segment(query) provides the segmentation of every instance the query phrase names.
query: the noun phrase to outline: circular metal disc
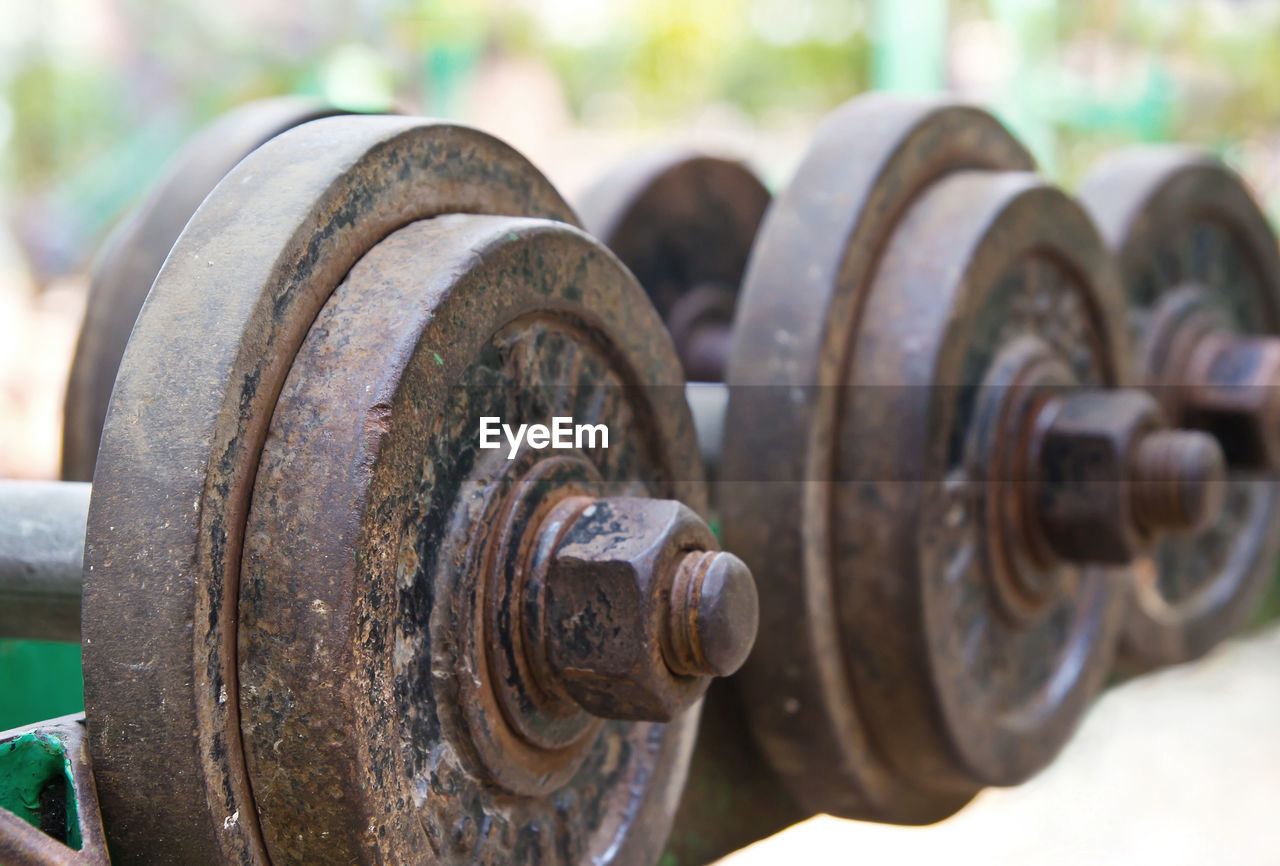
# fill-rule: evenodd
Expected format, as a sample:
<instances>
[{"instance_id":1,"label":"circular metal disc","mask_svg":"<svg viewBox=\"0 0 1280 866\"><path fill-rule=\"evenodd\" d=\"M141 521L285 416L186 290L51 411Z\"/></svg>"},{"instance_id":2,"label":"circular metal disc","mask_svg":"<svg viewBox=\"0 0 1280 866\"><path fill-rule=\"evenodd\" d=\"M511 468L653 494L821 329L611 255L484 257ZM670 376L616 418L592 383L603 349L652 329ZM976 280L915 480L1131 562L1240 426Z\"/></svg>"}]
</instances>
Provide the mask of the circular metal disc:
<instances>
[{"instance_id":1,"label":"circular metal disc","mask_svg":"<svg viewBox=\"0 0 1280 866\"><path fill-rule=\"evenodd\" d=\"M91 481L108 403L125 346L149 289L180 232L205 197L244 156L269 139L299 124L344 112L311 100L295 96L251 102L224 115L199 132L172 161L145 201L108 238L92 274L85 315L71 366L64 406L62 477L66 480Z\"/></svg>"},{"instance_id":2,"label":"circular metal disc","mask_svg":"<svg viewBox=\"0 0 1280 866\"><path fill-rule=\"evenodd\" d=\"M681 333L696 323L730 323L747 260L771 194L748 166L733 160L683 152L662 151L628 161L598 181L581 199L579 210L588 229L607 244L639 280L675 336L681 353Z\"/></svg>"},{"instance_id":3,"label":"circular metal disc","mask_svg":"<svg viewBox=\"0 0 1280 866\"><path fill-rule=\"evenodd\" d=\"M848 576L836 589L837 616L855 700L878 748L894 769L923 790L951 794L1022 782L1051 762L1066 742L1109 671L1119 619L1121 574L1062 565L1037 568L1004 561L1011 541L1003 527L1002 489L989 470L995 461L1023 444L988 427L987 406L1010 398L1001 357L1031 342L1040 348L1035 364L1055 363L1054 388L1119 384L1125 338L1118 293L1106 252L1085 214L1065 196L1025 173L971 173L942 179L909 210L883 253L848 367L839 429L834 518ZM1038 600L1034 616L1008 615L999 595L1010 565L1020 586L1030 583ZM1016 471L1009 478L1016 489L1027 479Z\"/></svg>"},{"instance_id":4,"label":"circular metal disc","mask_svg":"<svg viewBox=\"0 0 1280 866\"><path fill-rule=\"evenodd\" d=\"M487 500L502 501L512 475L538 472L479 449L481 417L550 425L556 415L610 428L609 446L575 452L591 468L575 485L596 495L620 494L638 484L652 496L704 499L687 407L683 405L680 370L660 321L632 279L601 246L573 227L543 220L453 214L413 223L382 240L359 260L326 304L294 361L276 406L260 462L248 522L240 596L241 721L249 770L267 848L274 862L646 863L656 860L668 830L698 719L695 711L668 725L615 722L562 731L537 747L495 730L507 709L498 707L501 671L485 661L497 638L476 625L490 605L481 551L499 521ZM536 773L560 774L555 753L564 750L567 770L555 784L542 785ZM484 757L494 739L502 741L492 769ZM540 460L555 472L565 451ZM536 777L515 777L513 764L524 764Z\"/></svg>"},{"instance_id":5,"label":"circular metal disc","mask_svg":"<svg viewBox=\"0 0 1280 866\"><path fill-rule=\"evenodd\" d=\"M113 855L123 862L268 862L241 747L236 650L241 553L255 475L274 407L294 358L326 300L361 256L389 234L417 220L452 213L521 215L574 222L574 214L545 179L511 148L482 133L444 123L395 117L339 117L319 120L284 133L246 157L208 197L187 225L153 285L125 352L105 425L89 513L82 626L86 708L95 776Z\"/></svg>"},{"instance_id":6,"label":"circular metal disc","mask_svg":"<svg viewBox=\"0 0 1280 866\"><path fill-rule=\"evenodd\" d=\"M903 823L928 823L955 812L984 784L1011 782L1035 771L1060 744L1107 665L1109 599L1093 579L1065 591L1072 612L1047 621L1081 627L1070 642L1033 628L1044 643L1010 641L989 621L981 574L946 561L947 517L939 512L952 453L940 437L965 431L957 388L936 388L940 405L927 404L936 386L980 382L983 370L942 366L1006 338L990 331L1003 313L995 306L1036 301L1039 260L1026 247L1032 238L1057 249L1056 231L1085 246L1062 260L1074 267L1071 297L1089 299L1102 248L1078 210L1023 178L969 189L973 200L933 190L958 171L1031 169L1031 157L995 119L974 109L876 95L852 101L825 122L791 185L776 199L765 219L748 269L734 334L722 488L724 542L751 565L761 595L761 626L755 650L739 678L757 740L798 801L813 811ZM855 407L878 376L898 395L927 411L908 424L870 429ZM891 352L896 332L885 331L887 305L889 322L923 315L937 351L867 369L867 352ZM1033 655L1024 665L1002 657L1000 672L970 670L945 655L961 635L975 642L975 663L989 663L1004 644ZM860 454L893 456L893 474L854 475ZM958 569L975 598L961 599L936 583ZM1034 211L1043 198L1070 225L1050 228ZM978 719L962 705L968 695L996 716ZM1109 358L1115 347L1100 337L1092 357ZM1110 315L1099 314L1090 327L1107 334ZM871 547L886 557L879 567L867 569ZM885 537L874 545L866 534L873 523ZM876 481L900 481L895 491L878 488ZM897 297L905 279L916 295ZM1025 233L1011 214L1028 219Z\"/></svg>"},{"instance_id":7,"label":"circular metal disc","mask_svg":"<svg viewBox=\"0 0 1280 866\"><path fill-rule=\"evenodd\" d=\"M1200 287L1217 315L1237 331L1247 334L1280 334L1280 251L1266 218L1236 174L1212 158L1178 147L1143 147L1121 151L1096 166L1079 193L1119 261L1129 312L1128 318L1139 378L1152 382L1156 372L1142 368L1153 312L1164 298L1190 284ZM1280 491L1272 481L1240 476L1230 480L1223 515L1214 525L1196 535L1166 539L1137 564L1135 586L1119 651L1125 666L1139 671L1197 658L1241 627L1276 571L1280 540Z\"/></svg>"}]
</instances>

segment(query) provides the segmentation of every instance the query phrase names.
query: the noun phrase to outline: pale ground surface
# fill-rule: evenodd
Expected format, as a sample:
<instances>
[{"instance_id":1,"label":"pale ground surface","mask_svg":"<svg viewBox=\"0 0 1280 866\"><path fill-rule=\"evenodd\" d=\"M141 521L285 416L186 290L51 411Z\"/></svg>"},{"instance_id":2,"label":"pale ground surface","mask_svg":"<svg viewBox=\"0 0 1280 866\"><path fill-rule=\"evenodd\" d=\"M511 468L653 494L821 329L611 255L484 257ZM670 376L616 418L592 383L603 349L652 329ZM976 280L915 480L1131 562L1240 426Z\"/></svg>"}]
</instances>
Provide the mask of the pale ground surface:
<instances>
[{"instance_id":1,"label":"pale ground surface","mask_svg":"<svg viewBox=\"0 0 1280 866\"><path fill-rule=\"evenodd\" d=\"M1277 866L1280 862L1280 626L1234 641L1200 662L1128 682L1105 695L1091 711L1075 739L1050 769L1020 788L988 791L951 820L930 828L897 828L819 817L719 862L724 866L887 864L898 866L1202 866Z\"/></svg>"}]
</instances>

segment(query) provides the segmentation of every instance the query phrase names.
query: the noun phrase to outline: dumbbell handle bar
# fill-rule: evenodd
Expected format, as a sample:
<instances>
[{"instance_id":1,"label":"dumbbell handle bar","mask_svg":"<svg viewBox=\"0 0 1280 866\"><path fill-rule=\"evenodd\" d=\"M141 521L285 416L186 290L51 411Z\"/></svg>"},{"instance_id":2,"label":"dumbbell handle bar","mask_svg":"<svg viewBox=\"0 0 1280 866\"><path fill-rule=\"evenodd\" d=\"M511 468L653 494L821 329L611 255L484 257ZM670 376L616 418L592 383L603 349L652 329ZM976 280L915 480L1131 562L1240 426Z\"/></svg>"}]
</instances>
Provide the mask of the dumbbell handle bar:
<instances>
[{"instance_id":1,"label":"dumbbell handle bar","mask_svg":"<svg viewBox=\"0 0 1280 866\"><path fill-rule=\"evenodd\" d=\"M74 482L0 480L0 637L78 642L83 578L82 571L91 484ZM717 461L727 392L722 384L690 385L690 401L696 413L699 443L710 460Z\"/></svg>"},{"instance_id":2,"label":"dumbbell handle bar","mask_svg":"<svg viewBox=\"0 0 1280 866\"><path fill-rule=\"evenodd\" d=\"M91 485L87 483L0 480L0 637L79 642L83 556Z\"/></svg>"}]
</instances>

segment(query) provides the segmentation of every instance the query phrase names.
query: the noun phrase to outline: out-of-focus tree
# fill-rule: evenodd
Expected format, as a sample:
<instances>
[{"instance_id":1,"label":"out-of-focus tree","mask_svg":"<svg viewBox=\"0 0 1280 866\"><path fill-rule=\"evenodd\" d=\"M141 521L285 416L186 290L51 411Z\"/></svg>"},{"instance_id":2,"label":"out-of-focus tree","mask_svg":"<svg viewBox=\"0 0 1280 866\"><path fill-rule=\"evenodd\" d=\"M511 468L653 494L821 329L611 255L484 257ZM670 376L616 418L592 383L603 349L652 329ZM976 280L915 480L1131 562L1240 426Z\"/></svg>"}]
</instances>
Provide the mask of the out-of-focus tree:
<instances>
[{"instance_id":1,"label":"out-of-focus tree","mask_svg":"<svg viewBox=\"0 0 1280 866\"><path fill-rule=\"evenodd\" d=\"M909 4L894 0L324 0L304 4L299 0L48 0L40 5L0 0L7 8L0 44L0 190L28 248L52 270L83 262L75 256L147 183L190 132L219 112L248 99L285 92L315 94L352 109L379 109L391 103L437 115L466 116L470 81L493 57L522 57L555 71L575 121L590 128L662 129L711 106L728 106L748 123L763 127L805 121L875 84L895 86L886 70L922 69L922 78L993 106L1035 149L1047 170L1071 183L1101 149L1133 140L1173 138L1214 146L1240 166L1266 199L1280 206L1280 7L1261 0L943 0ZM929 34L950 33L941 44Z\"/></svg>"}]
</instances>

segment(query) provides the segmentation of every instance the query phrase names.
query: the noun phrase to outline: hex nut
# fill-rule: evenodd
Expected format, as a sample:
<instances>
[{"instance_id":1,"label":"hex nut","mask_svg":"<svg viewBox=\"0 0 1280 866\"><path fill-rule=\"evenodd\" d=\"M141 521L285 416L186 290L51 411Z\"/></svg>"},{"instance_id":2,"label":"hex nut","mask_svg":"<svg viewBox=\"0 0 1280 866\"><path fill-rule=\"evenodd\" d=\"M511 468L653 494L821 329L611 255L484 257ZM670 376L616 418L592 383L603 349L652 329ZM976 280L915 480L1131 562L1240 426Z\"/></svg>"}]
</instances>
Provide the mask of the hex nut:
<instances>
[{"instance_id":1,"label":"hex nut","mask_svg":"<svg viewBox=\"0 0 1280 866\"><path fill-rule=\"evenodd\" d=\"M547 572L545 636L546 658L560 687L587 712L606 718L668 722L703 695L711 677L678 675L669 668L663 656L663 635L670 608L671 582L681 558L691 551L717 550L715 535L696 513L678 501L637 498L608 498L589 504L568 528L552 558Z\"/></svg>"},{"instance_id":2,"label":"hex nut","mask_svg":"<svg viewBox=\"0 0 1280 866\"><path fill-rule=\"evenodd\" d=\"M1246 337L1229 333L1212 333L1202 338L1196 346L1187 369L1186 400L1183 409L1186 424L1210 433L1219 440L1230 466L1249 469L1280 468L1280 386L1280 339L1273 337Z\"/></svg>"},{"instance_id":3,"label":"hex nut","mask_svg":"<svg viewBox=\"0 0 1280 866\"><path fill-rule=\"evenodd\" d=\"M1132 451L1144 436L1165 426L1157 403L1145 392L1126 390L1110 392L1084 392L1055 399L1044 411L1038 450L1038 483L1033 486L1034 510L1046 541L1058 556L1068 561L1126 564L1145 549L1151 538L1132 510L1129 471Z\"/></svg>"},{"instance_id":4,"label":"hex nut","mask_svg":"<svg viewBox=\"0 0 1280 866\"><path fill-rule=\"evenodd\" d=\"M1040 413L1036 483L1033 487L1033 508L1046 541L1059 558L1081 563L1126 564L1147 550L1156 534L1165 531L1193 532L1215 520L1222 506L1227 463L1215 438L1201 431L1168 430L1155 399L1140 389L1106 392L1088 392L1052 399Z\"/></svg>"}]
</instances>

